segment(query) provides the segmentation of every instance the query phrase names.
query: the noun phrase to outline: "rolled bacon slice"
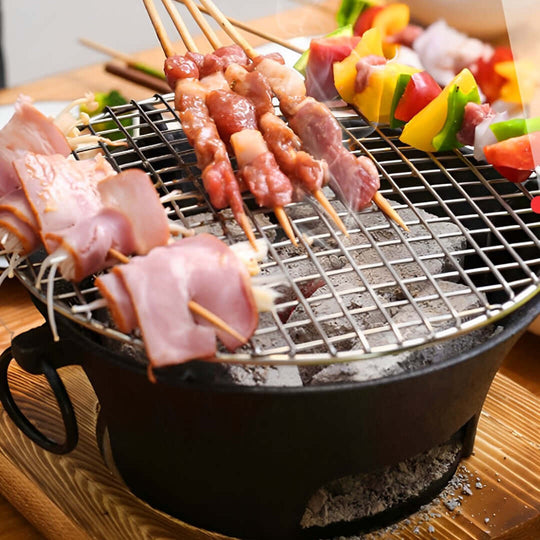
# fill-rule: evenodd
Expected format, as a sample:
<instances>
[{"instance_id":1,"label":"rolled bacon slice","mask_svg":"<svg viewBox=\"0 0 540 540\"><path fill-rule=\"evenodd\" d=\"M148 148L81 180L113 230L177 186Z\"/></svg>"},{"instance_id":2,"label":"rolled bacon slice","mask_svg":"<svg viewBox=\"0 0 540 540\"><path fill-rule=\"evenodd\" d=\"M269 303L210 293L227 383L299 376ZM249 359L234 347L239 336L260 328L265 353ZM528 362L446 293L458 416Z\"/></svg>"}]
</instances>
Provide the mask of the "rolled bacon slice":
<instances>
[{"instance_id":1,"label":"rolled bacon slice","mask_svg":"<svg viewBox=\"0 0 540 540\"><path fill-rule=\"evenodd\" d=\"M20 186L17 175L13 168L12 162L16 159L21 157L28 151L38 154L60 154L67 157L70 153L71 149L64 135L51 119L45 116L32 105L32 99L24 95L20 95L15 104L15 112L10 120L0 131L0 198Z\"/></svg>"},{"instance_id":2,"label":"rolled bacon slice","mask_svg":"<svg viewBox=\"0 0 540 540\"><path fill-rule=\"evenodd\" d=\"M126 256L133 254L144 255L155 247L167 244L170 236L167 217L163 207L148 175L139 169L129 169L100 181L97 187L102 207L96 214L84 218L75 225L66 229L46 233L44 240L49 252L64 253L66 258L59 265L60 272L66 280L78 282L90 275L115 264L119 261L113 253L119 253Z\"/></svg>"},{"instance_id":3,"label":"rolled bacon slice","mask_svg":"<svg viewBox=\"0 0 540 540\"><path fill-rule=\"evenodd\" d=\"M36 220L42 238L49 232L53 232L73 226L83 218L96 214L102 207L101 201L97 188L99 182L109 176L116 173L104 158L99 155L92 159L82 160L67 159L62 155L58 154L48 155L39 155L28 152L24 157L15 160L14 166L27 199Z\"/></svg>"},{"instance_id":4,"label":"rolled bacon slice","mask_svg":"<svg viewBox=\"0 0 540 540\"><path fill-rule=\"evenodd\" d=\"M9 193L0 199L0 242L7 251L11 253L28 254L35 250L41 243L38 230L38 225L30 206L27 200L23 190L19 188Z\"/></svg>"},{"instance_id":5,"label":"rolled bacon slice","mask_svg":"<svg viewBox=\"0 0 540 540\"><path fill-rule=\"evenodd\" d=\"M142 334L148 358L153 367L161 367L214 356L216 352L216 335L230 351L239 347L242 343L212 326L205 320L193 315L189 308L189 302L194 301L214 313L242 335L249 338L255 330L258 322L258 316L246 268L230 248L212 235L203 234L182 240L165 247L157 247L144 257L134 257L128 264L114 267L111 274L96 279L96 284L106 300L116 325L121 329L133 328L133 313Z\"/></svg>"},{"instance_id":6,"label":"rolled bacon slice","mask_svg":"<svg viewBox=\"0 0 540 540\"><path fill-rule=\"evenodd\" d=\"M356 156L347 150L342 143L342 131L339 124L329 109L325 105L310 98L306 98L293 112L289 120L289 125L300 138L305 149L316 158L325 160L328 164L330 177L330 186L341 199L354 210L360 210L369 206L373 197L380 187L379 175L374 163L366 156Z\"/></svg>"},{"instance_id":7,"label":"rolled bacon slice","mask_svg":"<svg viewBox=\"0 0 540 540\"><path fill-rule=\"evenodd\" d=\"M124 214L113 209L105 208L89 218L84 219L74 226L64 230L46 233L44 241L48 251L59 255L64 253L65 257L58 267L64 279L78 283L88 276L115 264L119 261L111 253L112 249L124 254L135 252L135 239L131 225Z\"/></svg>"}]
</instances>

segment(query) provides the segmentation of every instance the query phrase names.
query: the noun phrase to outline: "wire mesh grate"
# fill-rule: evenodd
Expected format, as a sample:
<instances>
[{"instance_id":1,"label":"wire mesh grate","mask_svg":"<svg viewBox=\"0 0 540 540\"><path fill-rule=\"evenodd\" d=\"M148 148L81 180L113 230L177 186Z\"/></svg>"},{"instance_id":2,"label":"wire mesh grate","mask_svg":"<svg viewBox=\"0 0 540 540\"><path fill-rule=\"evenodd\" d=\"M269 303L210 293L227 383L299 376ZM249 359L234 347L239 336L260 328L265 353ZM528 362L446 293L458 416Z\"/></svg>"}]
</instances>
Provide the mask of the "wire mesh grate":
<instances>
[{"instance_id":1,"label":"wire mesh grate","mask_svg":"<svg viewBox=\"0 0 540 540\"><path fill-rule=\"evenodd\" d=\"M252 195L244 195L246 213L254 225L256 236L266 239L270 255L261 265L261 276L280 293L273 312L261 314L257 331L249 343L234 354L220 350L219 359L255 363L296 362L326 362L366 358L432 344L469 332L504 316L540 291L540 220L530 207L530 199L540 192L536 177L529 180L525 189L503 179L491 166L476 162L471 154L461 151L430 155L401 144L395 131L371 127L348 110L334 110L343 127L343 141L353 152L373 157L381 176L381 193L390 200L411 230L407 234L374 207L358 212L351 212L325 187L325 193L347 227L348 237L340 233L312 197L285 207L301 245L296 249L283 233L271 211L256 207ZM182 192L176 200L163 204L170 218L197 232L209 232L230 243L246 240L229 209L218 211L212 208L201 183L194 153L185 138L170 94L110 109L90 124L92 133L125 141L125 146L108 147L104 144L78 149L76 157L83 158L99 148L118 171L135 166L149 172L160 195ZM143 345L139 336L122 334L113 327L104 308L75 314L71 307L87 304L99 297L91 277L78 285L54 278L54 310L92 330L142 349ZM35 280L45 254L40 251L18 267L17 275L33 294L45 301L45 291L35 288Z\"/></svg>"}]
</instances>

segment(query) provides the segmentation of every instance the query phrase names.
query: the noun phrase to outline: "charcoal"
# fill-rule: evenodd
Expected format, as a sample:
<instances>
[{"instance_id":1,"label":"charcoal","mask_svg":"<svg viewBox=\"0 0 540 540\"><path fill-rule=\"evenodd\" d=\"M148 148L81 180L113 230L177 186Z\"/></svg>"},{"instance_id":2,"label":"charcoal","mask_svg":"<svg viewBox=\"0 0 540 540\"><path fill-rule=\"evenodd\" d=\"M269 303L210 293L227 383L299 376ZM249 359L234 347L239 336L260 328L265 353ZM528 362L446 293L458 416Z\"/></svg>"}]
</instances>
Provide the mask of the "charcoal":
<instances>
[{"instance_id":1,"label":"charcoal","mask_svg":"<svg viewBox=\"0 0 540 540\"><path fill-rule=\"evenodd\" d=\"M233 242L246 241L245 235L240 225L236 222L230 209L224 209L219 211L216 215L208 212L199 213L186 217L189 226L195 229L196 234L207 233L220 237L224 235L229 235ZM276 234L274 225L270 221L269 217L262 213L254 213L254 221L263 229L266 236L273 242Z\"/></svg>"},{"instance_id":2,"label":"charcoal","mask_svg":"<svg viewBox=\"0 0 540 540\"><path fill-rule=\"evenodd\" d=\"M350 264L349 256L360 269L364 281L375 287L379 295L387 299L404 297L403 291L390 271L382 262L380 253L373 247L374 243L378 244L383 257L390 261L399 279L415 281L407 284L408 290L413 294L424 288L426 273L414 259L413 255L420 259L428 272L433 275L456 271L449 257L445 255L436 238L448 252L454 254L459 265L463 262L463 256L458 253L466 247L466 240L457 226L449 221L442 221L436 216L422 210L417 210L420 215L429 225L431 232L421 223L411 225L409 233L403 232L404 237L408 240L408 245L402 242L397 232L382 212L370 210L359 213L357 218L368 231L369 236L358 230L358 222L349 212L343 219L349 230L353 231L348 238L343 236L339 238L347 250L349 257L341 250L326 226L309 204L291 206L288 212L305 235L313 240L312 248L315 253L332 250L336 253L317 257L324 271L331 272ZM413 210L406 208L398 211L406 222L419 221ZM301 255L301 248L285 247L280 255L292 256L296 254ZM339 202L333 203L339 213L346 212L346 208ZM312 273L313 267L306 269L306 273Z\"/></svg>"},{"instance_id":3,"label":"charcoal","mask_svg":"<svg viewBox=\"0 0 540 540\"><path fill-rule=\"evenodd\" d=\"M377 358L344 363L336 363L325 367L312 376L309 384L322 384L369 380L392 375L435 363L457 355L485 341L495 330L491 327L486 327L437 344L432 346ZM456 283L440 280L438 285L454 309L459 313L479 307L481 303L477 296L468 291L467 287ZM421 301L420 299L436 294L435 288L430 285L417 295L419 307L424 315L430 318L445 315L449 312L446 304L439 298ZM403 324L420 318L411 303L399 308L393 308L392 321L397 324ZM405 327L400 330L405 340L428 334L428 329L422 324ZM396 341L392 332L381 332L368 337L371 346L380 346ZM454 322L443 321L432 323L436 330L444 329ZM351 349L362 350L361 343L354 343ZM453 293L460 293L453 296L446 296Z\"/></svg>"},{"instance_id":4,"label":"charcoal","mask_svg":"<svg viewBox=\"0 0 540 540\"><path fill-rule=\"evenodd\" d=\"M302 386L302 383L297 366L290 365L276 366L261 366L232 364L227 366L228 374L234 384L245 386L276 386L280 387L291 386Z\"/></svg>"}]
</instances>

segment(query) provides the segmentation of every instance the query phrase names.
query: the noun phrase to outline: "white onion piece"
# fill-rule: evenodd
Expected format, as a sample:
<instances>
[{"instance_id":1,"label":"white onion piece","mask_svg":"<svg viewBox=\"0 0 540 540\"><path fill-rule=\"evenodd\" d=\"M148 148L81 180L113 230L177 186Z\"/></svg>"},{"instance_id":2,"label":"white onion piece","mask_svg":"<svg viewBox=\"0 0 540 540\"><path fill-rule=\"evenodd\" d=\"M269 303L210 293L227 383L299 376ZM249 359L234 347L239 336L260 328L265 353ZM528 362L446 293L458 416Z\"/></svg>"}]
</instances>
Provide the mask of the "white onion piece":
<instances>
[{"instance_id":1,"label":"white onion piece","mask_svg":"<svg viewBox=\"0 0 540 540\"><path fill-rule=\"evenodd\" d=\"M486 118L475 128L474 145L474 157L479 161L485 161L484 148L485 146L496 143L498 141L490 128L491 124L507 120L508 116L506 112L502 113L498 113L491 117Z\"/></svg>"}]
</instances>

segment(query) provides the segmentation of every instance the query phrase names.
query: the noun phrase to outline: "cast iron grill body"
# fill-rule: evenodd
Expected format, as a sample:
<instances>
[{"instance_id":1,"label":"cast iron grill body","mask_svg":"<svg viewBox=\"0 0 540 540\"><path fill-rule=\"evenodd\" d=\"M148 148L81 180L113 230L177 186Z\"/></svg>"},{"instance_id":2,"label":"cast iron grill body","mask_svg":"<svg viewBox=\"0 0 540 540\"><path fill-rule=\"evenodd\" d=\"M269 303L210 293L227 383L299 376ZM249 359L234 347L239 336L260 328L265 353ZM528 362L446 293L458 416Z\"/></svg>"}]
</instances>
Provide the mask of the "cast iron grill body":
<instances>
[{"instance_id":1,"label":"cast iron grill body","mask_svg":"<svg viewBox=\"0 0 540 540\"><path fill-rule=\"evenodd\" d=\"M415 231L408 236L388 220L370 221L377 209L350 214L336 203L353 239L347 241L310 199L287 208L302 244L300 250L293 250L272 219L257 220L257 216L272 216L267 210L256 208L250 196L245 197L247 213L271 247L262 271L277 267L295 296L277 302L281 311L302 304L307 318L291 323L274 314L262 319L252 344L233 355L220 351L219 360L253 364L296 363L300 365L364 359L436 343L496 322L504 327L487 342L453 358L410 372L370 381L289 388L238 386L211 382L215 364L196 362L156 371L157 385L149 382L140 338L115 331L103 310L74 315L70 307L91 302L98 297L91 278L77 285L54 279L54 302L61 341L53 345L47 331L34 331L13 340L12 354L27 371L42 373L69 364L80 364L96 390L117 468L128 486L142 499L194 525L243 538L295 538L320 532L300 531L299 523L309 496L328 480L351 474L376 470L423 452L454 437L463 443L463 456L471 453L477 421L487 390L502 359L529 322L539 313L540 221L530 208L530 197L540 192L532 179L526 189L503 180L490 166L475 163L470 155L458 152L432 156L401 145L395 132L374 130L346 111L336 111L344 126L344 141L356 151L373 156L381 173L382 193L397 203L398 211L412 211L408 224ZM182 199L166 205L171 217L197 232L211 224L228 243L240 240L229 212L212 210L201 186L192 150L184 139L169 94L112 110L91 125L104 136L119 132L128 145L113 149L101 147L115 168L141 167L149 171L161 195L182 189ZM322 279L337 307L335 312L316 317L304 284ZM43 312L46 294L33 286L44 255L38 252L16 271ZM477 309L456 311L453 294L443 292L442 281L460 281L477 300ZM11 355L2 355L0 396L15 422L38 443L47 446L10 408L6 374ZM65 405L66 444L48 445L53 452L67 452L76 444L73 410ZM462 249L452 251L434 229L440 223L454 223L451 234L465 237ZM294 327L312 325L317 337L308 342L295 339ZM423 308L435 297L448 307L448 312L435 317ZM417 317L397 325L389 314L407 306ZM347 294L362 293L369 301L353 309L343 301ZM379 259L363 266L353 254L372 249ZM423 272L405 279L398 270L403 264L416 264ZM330 333L328 321L345 320L351 329L344 333ZM277 346L260 347L257 336L278 334ZM384 246L399 244L405 249L397 260L388 256ZM351 276L350 289L337 288L332 278L338 275ZM439 248L426 254L415 248L427 237ZM347 264L330 270L324 258L341 256ZM430 262L440 257L449 262L437 273L429 272ZM370 281L367 276L386 269L391 277L385 281ZM352 338L361 345L352 352L341 346ZM305 276L291 273L293 264L306 265ZM359 325L358 315L368 314L376 323ZM383 295L389 286L401 292L395 296ZM295 206L305 210L300 217L293 217ZM391 338L383 344L376 338L383 333Z\"/></svg>"}]
</instances>

